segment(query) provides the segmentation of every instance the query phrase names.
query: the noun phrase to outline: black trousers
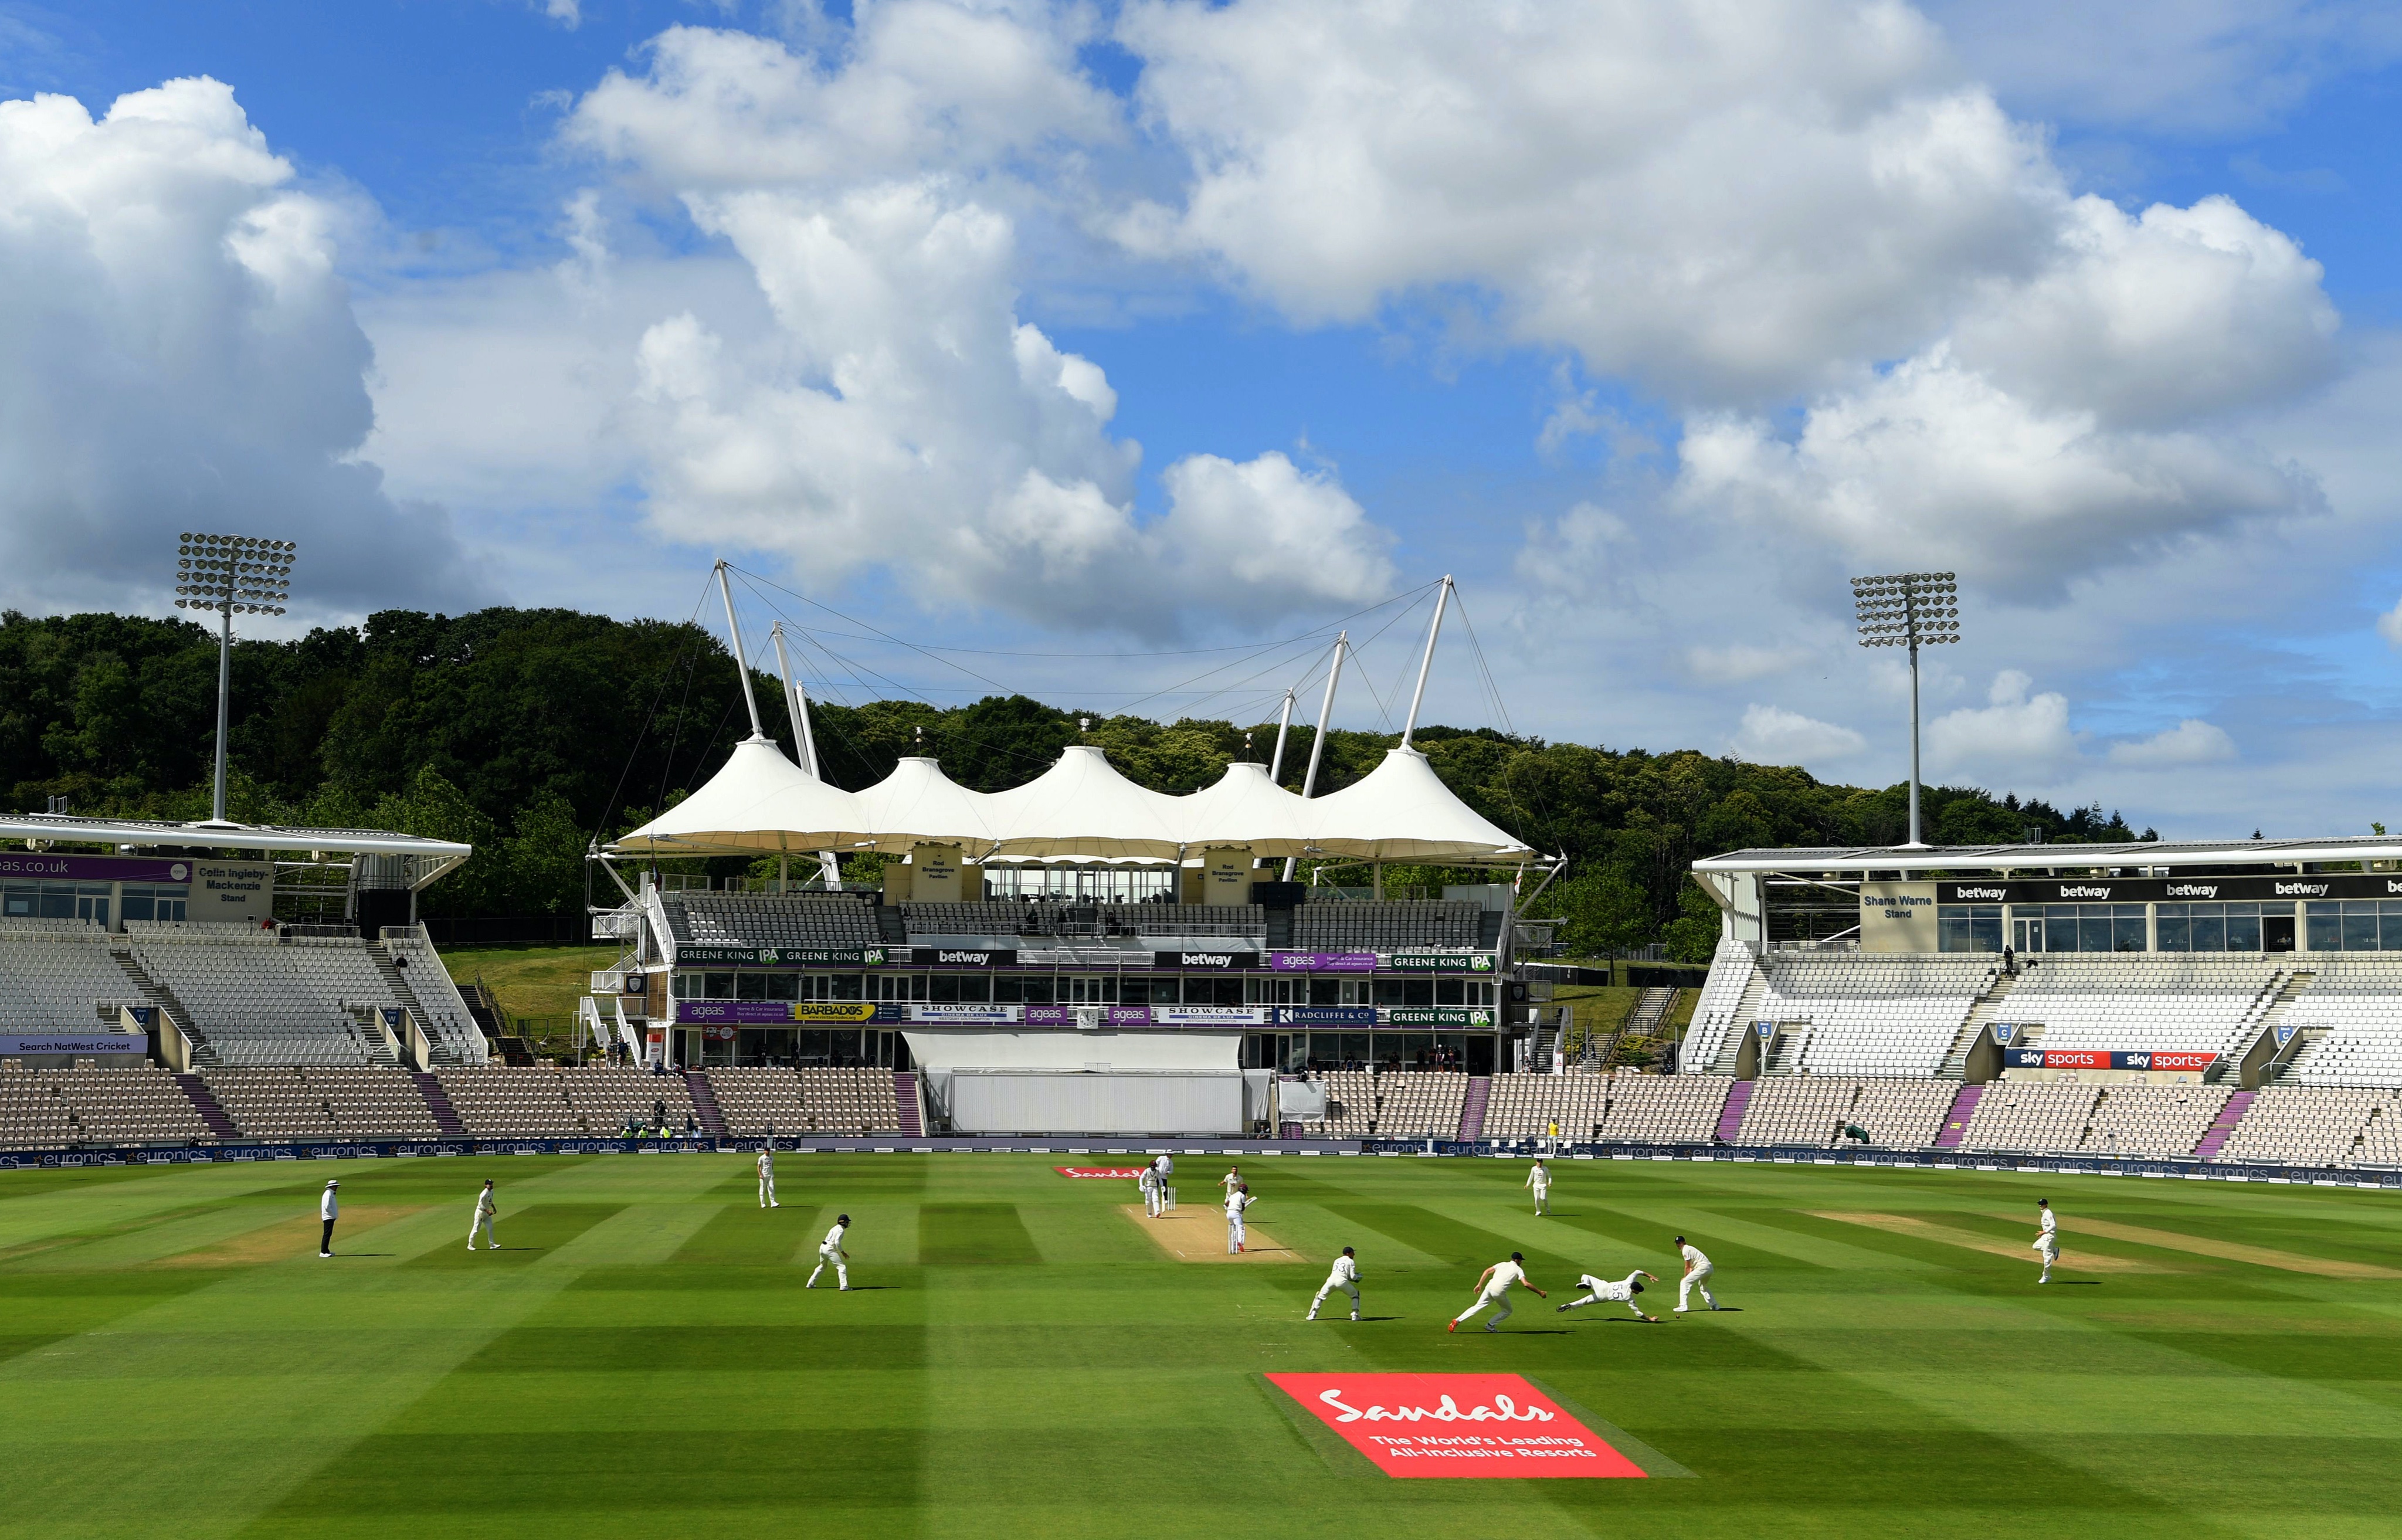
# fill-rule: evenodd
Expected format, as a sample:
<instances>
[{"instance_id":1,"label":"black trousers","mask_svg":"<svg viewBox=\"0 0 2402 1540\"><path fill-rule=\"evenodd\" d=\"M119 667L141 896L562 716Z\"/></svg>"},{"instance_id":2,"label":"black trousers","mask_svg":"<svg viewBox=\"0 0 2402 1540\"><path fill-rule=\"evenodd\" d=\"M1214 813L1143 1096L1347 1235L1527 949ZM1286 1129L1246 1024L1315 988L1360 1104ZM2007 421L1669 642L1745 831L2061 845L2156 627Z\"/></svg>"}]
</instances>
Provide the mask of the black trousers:
<instances>
[{"instance_id":1,"label":"black trousers","mask_svg":"<svg viewBox=\"0 0 2402 1540\"><path fill-rule=\"evenodd\" d=\"M323 1221L323 1231L321 1239L321 1254L329 1253L332 1234L337 1221L332 1218L327 1218Z\"/></svg>"}]
</instances>

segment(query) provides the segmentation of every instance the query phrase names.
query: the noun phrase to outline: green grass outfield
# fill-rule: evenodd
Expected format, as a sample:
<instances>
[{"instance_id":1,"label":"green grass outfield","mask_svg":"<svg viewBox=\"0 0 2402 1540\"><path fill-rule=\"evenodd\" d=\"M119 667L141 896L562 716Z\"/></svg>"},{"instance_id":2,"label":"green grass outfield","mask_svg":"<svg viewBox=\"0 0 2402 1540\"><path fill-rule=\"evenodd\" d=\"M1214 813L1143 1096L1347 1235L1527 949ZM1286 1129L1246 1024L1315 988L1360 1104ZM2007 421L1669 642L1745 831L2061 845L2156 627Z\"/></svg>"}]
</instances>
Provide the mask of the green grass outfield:
<instances>
[{"instance_id":1,"label":"green grass outfield","mask_svg":"<svg viewBox=\"0 0 2402 1540\"><path fill-rule=\"evenodd\" d=\"M1120 1212L1132 1184L1066 1180L1038 1156L784 1156L780 1211L757 1210L746 1156L432 1159L0 1175L0 1358L9 1437L0 1470L0 1533L40 1536L845 1536L1533 1537L1557 1535L2395 1535L2402 1523L2402 1201L2342 1189L1912 1171L1649 1162L1566 1164L1551 1218L1530 1215L1517 1162L1291 1156L1249 1162L1260 1229L1308 1255L1308 1265L1176 1263ZM1302 1423L1263 1371L1518 1371L1693 1472L1692 1479L1394 1480ZM1724 1312L1645 1327L1603 1305L1561 1316L1528 1296L1501 1336L1443 1332L1482 1266L1517 1248L1557 1303L1575 1271L1675 1272L1667 1243L1681 1229L1714 1257ZM1328 1256L1359 1246L1371 1321L1300 1320ZM801 1290L815 1241L837 1207L853 1215L854 1293ZM2044 1191L2065 1214L2069 1283L2036 1288L2027 1213ZM471 1193L487 1174L500 1179L502 1253L463 1251ZM314 1195L338 1174L349 1217L331 1262L314 1258ZM1183 1157L1179 1186L1205 1192L1226 1162ZM2079 1231L2093 1220L2142 1233L2133 1240Z\"/></svg>"}]
</instances>

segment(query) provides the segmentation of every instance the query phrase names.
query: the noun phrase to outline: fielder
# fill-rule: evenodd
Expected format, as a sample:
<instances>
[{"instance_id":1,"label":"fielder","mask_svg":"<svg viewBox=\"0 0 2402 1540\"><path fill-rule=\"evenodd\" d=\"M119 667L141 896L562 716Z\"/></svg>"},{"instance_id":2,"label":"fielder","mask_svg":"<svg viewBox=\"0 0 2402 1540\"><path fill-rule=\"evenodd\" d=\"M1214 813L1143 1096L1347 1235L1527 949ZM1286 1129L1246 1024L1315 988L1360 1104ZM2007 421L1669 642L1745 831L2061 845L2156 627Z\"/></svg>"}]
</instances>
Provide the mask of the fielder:
<instances>
[{"instance_id":1,"label":"fielder","mask_svg":"<svg viewBox=\"0 0 2402 1540\"><path fill-rule=\"evenodd\" d=\"M338 1180L329 1180L324 1187L321 1199L321 1213L322 1228L320 1257L324 1259L333 1256L330 1247L331 1239L338 1215Z\"/></svg>"},{"instance_id":2,"label":"fielder","mask_svg":"<svg viewBox=\"0 0 2402 1540\"><path fill-rule=\"evenodd\" d=\"M813 1287L818 1278L830 1262L837 1272L838 1291L848 1291L847 1252L841 1244L850 1219L847 1214L838 1216L836 1223L828 1231L819 1248L819 1259L804 1287Z\"/></svg>"},{"instance_id":3,"label":"fielder","mask_svg":"<svg viewBox=\"0 0 2402 1540\"><path fill-rule=\"evenodd\" d=\"M1147 1215L1154 1218L1161 1217L1164 1210L1164 1203L1156 1169L1149 1164L1145 1164L1138 1176L1138 1184L1144 1200Z\"/></svg>"},{"instance_id":4,"label":"fielder","mask_svg":"<svg viewBox=\"0 0 2402 1540\"><path fill-rule=\"evenodd\" d=\"M756 1162L759 1187L759 1205L763 1208L780 1207L776 1195L772 1143L764 1144Z\"/></svg>"},{"instance_id":5,"label":"fielder","mask_svg":"<svg viewBox=\"0 0 2402 1540\"><path fill-rule=\"evenodd\" d=\"M1229 1194L1244 1185L1243 1179L1239 1176L1239 1166L1230 1166L1228 1173L1221 1180L1222 1187Z\"/></svg>"},{"instance_id":6,"label":"fielder","mask_svg":"<svg viewBox=\"0 0 2402 1540\"><path fill-rule=\"evenodd\" d=\"M1360 1293L1358 1286L1359 1274L1354 1247L1346 1246L1334 1263L1326 1280L1313 1299L1305 1319L1315 1321L1319 1308L1330 1294L1338 1289L1348 1293L1351 1302L1350 1319L1355 1322L1360 1319Z\"/></svg>"},{"instance_id":7,"label":"fielder","mask_svg":"<svg viewBox=\"0 0 2402 1540\"><path fill-rule=\"evenodd\" d=\"M479 1231L484 1235L488 1249L499 1249L493 1227L496 1217L496 1204L493 1180L487 1179L474 1204L467 1247L472 1252L476 1247L476 1240Z\"/></svg>"},{"instance_id":8,"label":"fielder","mask_svg":"<svg viewBox=\"0 0 2402 1540\"><path fill-rule=\"evenodd\" d=\"M1556 1307L1557 1312L1564 1313L1581 1306L1603 1301L1624 1302L1638 1319L1657 1324L1657 1317L1645 1313L1634 1301L1634 1297L1644 1290L1643 1279L1658 1282L1656 1276L1637 1269L1618 1282L1606 1281L1590 1274L1581 1275L1577 1284L1588 1291L1582 1296Z\"/></svg>"},{"instance_id":9,"label":"fielder","mask_svg":"<svg viewBox=\"0 0 2402 1540\"><path fill-rule=\"evenodd\" d=\"M1536 1215L1540 1216L1548 1215L1548 1195L1552 1181L1551 1172L1543 1162L1538 1158L1529 1171L1525 1185L1533 1192Z\"/></svg>"},{"instance_id":10,"label":"fielder","mask_svg":"<svg viewBox=\"0 0 2402 1540\"><path fill-rule=\"evenodd\" d=\"M1497 1313L1484 1327L1487 1332L1496 1332L1500 1323L1510 1317L1513 1310L1508 1299L1508 1291L1512 1285L1522 1285L1543 1298L1549 1297L1525 1275L1523 1254L1512 1252L1509 1260L1488 1267L1481 1276L1478 1284L1479 1297L1470 1307L1450 1322L1447 1330L1456 1334L1457 1326L1488 1306L1498 1305Z\"/></svg>"},{"instance_id":11,"label":"fielder","mask_svg":"<svg viewBox=\"0 0 2402 1540\"><path fill-rule=\"evenodd\" d=\"M2031 1246L2040 1257L2042 1269L2037 1284L2049 1284L2052 1268L2057 1264L2059 1256L2058 1225L2055 1212L2049 1206L2048 1199L2038 1199L2040 1233Z\"/></svg>"},{"instance_id":12,"label":"fielder","mask_svg":"<svg viewBox=\"0 0 2402 1540\"><path fill-rule=\"evenodd\" d=\"M1229 1191L1225 1203L1225 1210L1228 1225L1228 1254L1239 1254L1245 1250L1246 1235L1244 1215L1255 1201L1246 1186L1239 1186Z\"/></svg>"},{"instance_id":13,"label":"fielder","mask_svg":"<svg viewBox=\"0 0 2402 1540\"><path fill-rule=\"evenodd\" d=\"M1172 1159L1166 1153L1162 1153L1152 1162L1156 1175L1156 1180L1164 1195L1166 1189L1171 1184L1174 1169Z\"/></svg>"},{"instance_id":14,"label":"fielder","mask_svg":"<svg viewBox=\"0 0 2402 1540\"><path fill-rule=\"evenodd\" d=\"M1709 1311L1720 1309L1706 1282L1714 1270L1709 1258L1687 1243L1685 1236L1677 1235L1676 1242L1685 1264L1685 1270L1680 1281L1679 1304L1675 1308L1677 1313L1688 1312L1691 1292L1698 1288Z\"/></svg>"}]
</instances>

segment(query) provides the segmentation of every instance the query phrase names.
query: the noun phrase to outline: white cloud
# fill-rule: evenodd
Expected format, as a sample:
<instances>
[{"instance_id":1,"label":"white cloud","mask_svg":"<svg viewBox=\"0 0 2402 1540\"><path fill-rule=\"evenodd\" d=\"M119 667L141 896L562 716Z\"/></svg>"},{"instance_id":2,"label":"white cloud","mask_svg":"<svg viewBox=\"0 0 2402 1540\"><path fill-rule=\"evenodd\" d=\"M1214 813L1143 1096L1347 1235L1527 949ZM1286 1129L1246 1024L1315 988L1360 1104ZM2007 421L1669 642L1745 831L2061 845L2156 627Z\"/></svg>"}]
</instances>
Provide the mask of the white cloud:
<instances>
[{"instance_id":1,"label":"white cloud","mask_svg":"<svg viewBox=\"0 0 2402 1540\"><path fill-rule=\"evenodd\" d=\"M2078 757L2078 747L2069 728L2066 698L2059 693L2031 694L2033 681L2023 672L2007 668L1995 677L1985 708L1967 708L1935 718L1925 728L1927 756L1937 769L1994 777L2029 777L2042 785L2070 766Z\"/></svg>"},{"instance_id":2,"label":"white cloud","mask_svg":"<svg viewBox=\"0 0 2402 1540\"><path fill-rule=\"evenodd\" d=\"M2321 84L2348 74L2366 73L2402 57L2402 18L2384 0L2125 0L2104 7L2080 0L1925 0L1967 62L2015 106L2057 121L2212 137L2254 132L2273 127Z\"/></svg>"},{"instance_id":3,"label":"white cloud","mask_svg":"<svg viewBox=\"0 0 2402 1540\"><path fill-rule=\"evenodd\" d=\"M2397 601L2396 608L2379 615L2376 624L2377 632L2391 645L2402 649L2402 601Z\"/></svg>"},{"instance_id":4,"label":"white cloud","mask_svg":"<svg viewBox=\"0 0 2402 1540\"><path fill-rule=\"evenodd\" d=\"M292 186L291 166L273 153L223 83L195 77L121 96L99 121L63 95L0 103L0 598L36 608L160 602L177 532L195 529L298 539L296 597L306 612L462 600L490 592L468 567L439 507L398 504L382 491L380 469L354 457L370 427L369 350L338 274L338 239L355 211Z\"/></svg>"},{"instance_id":5,"label":"white cloud","mask_svg":"<svg viewBox=\"0 0 2402 1540\"><path fill-rule=\"evenodd\" d=\"M1777 706L1747 705L1732 746L1742 757L1754 763L1796 765L1852 756L1866 749L1866 740L1859 733L1839 725L1822 722Z\"/></svg>"},{"instance_id":6,"label":"white cloud","mask_svg":"<svg viewBox=\"0 0 2402 1540\"><path fill-rule=\"evenodd\" d=\"M1681 656L1688 673L1708 683L1739 683L1788 671L1805 662L1811 654L1802 648L1787 646L1766 647L1745 643L1732 643L1721 646L1697 645L1687 648Z\"/></svg>"},{"instance_id":7,"label":"white cloud","mask_svg":"<svg viewBox=\"0 0 2402 1540\"><path fill-rule=\"evenodd\" d=\"M2229 734L2202 719L2185 719L2174 728L2168 729L2147 738L2112 744L2106 756L2111 763L2144 768L2167 768L2208 763L2236 758L2236 748Z\"/></svg>"},{"instance_id":8,"label":"white cloud","mask_svg":"<svg viewBox=\"0 0 2402 1540\"><path fill-rule=\"evenodd\" d=\"M582 20L581 0L542 0L543 13L547 19L559 21L570 30L579 28Z\"/></svg>"}]
</instances>

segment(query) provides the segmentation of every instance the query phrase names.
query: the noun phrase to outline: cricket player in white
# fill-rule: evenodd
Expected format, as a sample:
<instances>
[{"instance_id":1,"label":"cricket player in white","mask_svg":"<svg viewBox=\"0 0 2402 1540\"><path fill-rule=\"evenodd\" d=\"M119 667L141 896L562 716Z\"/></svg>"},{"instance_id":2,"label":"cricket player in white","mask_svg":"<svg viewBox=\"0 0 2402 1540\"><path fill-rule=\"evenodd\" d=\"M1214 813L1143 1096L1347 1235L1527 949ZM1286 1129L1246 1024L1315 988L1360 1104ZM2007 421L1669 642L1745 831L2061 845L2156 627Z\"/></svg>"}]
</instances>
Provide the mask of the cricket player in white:
<instances>
[{"instance_id":1,"label":"cricket player in white","mask_svg":"<svg viewBox=\"0 0 2402 1540\"><path fill-rule=\"evenodd\" d=\"M1525 1272L1523 1254L1513 1252L1509 1260L1488 1267L1479 1278L1479 1298L1449 1324L1447 1330L1456 1333L1457 1326L1488 1306L1498 1305L1497 1313L1484 1327L1487 1332L1497 1331L1500 1323L1512 1314L1512 1307L1508 1299L1508 1291L1512 1285L1522 1285L1545 1299L1549 1296L1531 1282Z\"/></svg>"},{"instance_id":2,"label":"cricket player in white","mask_svg":"<svg viewBox=\"0 0 2402 1540\"><path fill-rule=\"evenodd\" d=\"M2039 1255L2043 1266L2037 1284L2049 1284L2051 1270L2059 1258L2058 1224L2055 1212L2050 1209L2047 1199L2038 1199L2040 1234L2031 1245Z\"/></svg>"},{"instance_id":3,"label":"cricket player in white","mask_svg":"<svg viewBox=\"0 0 2402 1540\"><path fill-rule=\"evenodd\" d=\"M1239 1186L1229 1191L1225 1203L1225 1212L1228 1224L1228 1254L1243 1253L1246 1244L1245 1212L1255 1201L1249 1193L1247 1186Z\"/></svg>"},{"instance_id":4,"label":"cricket player in white","mask_svg":"<svg viewBox=\"0 0 2402 1540\"><path fill-rule=\"evenodd\" d=\"M1635 1315L1643 1320L1656 1323L1657 1317L1647 1314L1634 1301L1634 1297L1643 1291L1642 1278L1657 1283L1657 1276L1637 1269L1620 1281L1607 1281L1590 1274L1581 1275L1577 1284L1587 1291L1582 1297L1563 1303L1555 1309L1561 1313L1596 1302L1610 1301L1626 1303Z\"/></svg>"},{"instance_id":5,"label":"cricket player in white","mask_svg":"<svg viewBox=\"0 0 2402 1540\"><path fill-rule=\"evenodd\" d=\"M325 1185L321 1199L321 1219L323 1223L320 1256L322 1259L333 1257L330 1247L331 1237L338 1216L338 1180L329 1180Z\"/></svg>"},{"instance_id":6,"label":"cricket player in white","mask_svg":"<svg viewBox=\"0 0 2402 1540\"><path fill-rule=\"evenodd\" d=\"M1525 1184L1534 1194L1535 1211L1538 1216L1548 1215L1548 1195L1552 1181L1551 1174L1545 1162L1538 1159L1529 1171Z\"/></svg>"},{"instance_id":7,"label":"cricket player in white","mask_svg":"<svg viewBox=\"0 0 2402 1540\"><path fill-rule=\"evenodd\" d=\"M479 1231L484 1235L488 1249L499 1249L493 1228L496 1216L496 1204L493 1181L488 1178L475 1202L467 1247L471 1252L476 1248L476 1240Z\"/></svg>"},{"instance_id":8,"label":"cricket player in white","mask_svg":"<svg viewBox=\"0 0 2402 1540\"><path fill-rule=\"evenodd\" d=\"M780 1207L776 1196L772 1143L765 1143L756 1162L759 1189L759 1206L765 1208Z\"/></svg>"},{"instance_id":9,"label":"cricket player in white","mask_svg":"<svg viewBox=\"0 0 2402 1540\"><path fill-rule=\"evenodd\" d=\"M1228 1172L1221 1180L1222 1187L1229 1195L1244 1185L1243 1179L1239 1176L1239 1166L1231 1166Z\"/></svg>"},{"instance_id":10,"label":"cricket player in white","mask_svg":"<svg viewBox=\"0 0 2402 1540\"><path fill-rule=\"evenodd\" d=\"M1686 1269L1680 1281L1679 1304L1675 1308L1677 1313L1688 1312L1691 1292L1698 1288L1708 1309L1715 1311L1720 1308L1706 1283L1714 1269L1709 1258L1679 1235L1675 1238Z\"/></svg>"},{"instance_id":11,"label":"cricket player in white","mask_svg":"<svg viewBox=\"0 0 2402 1540\"><path fill-rule=\"evenodd\" d=\"M1346 1246L1334 1263L1328 1277L1315 1297L1305 1318L1314 1321L1320 1307L1329 1295L1339 1288L1348 1293L1351 1300L1350 1319L1355 1322L1360 1319L1360 1293L1358 1286L1359 1274L1354 1247Z\"/></svg>"},{"instance_id":12,"label":"cricket player in white","mask_svg":"<svg viewBox=\"0 0 2402 1540\"><path fill-rule=\"evenodd\" d=\"M1164 1196L1166 1189L1171 1184L1174 1169L1172 1158L1163 1152L1153 1163L1156 1174L1156 1179Z\"/></svg>"},{"instance_id":13,"label":"cricket player in white","mask_svg":"<svg viewBox=\"0 0 2402 1540\"><path fill-rule=\"evenodd\" d=\"M836 1223L828 1231L819 1248L819 1260L804 1287L811 1287L830 1261L837 1271L838 1291L848 1291L847 1254L841 1244L849 1222L848 1214L838 1216Z\"/></svg>"},{"instance_id":14,"label":"cricket player in white","mask_svg":"<svg viewBox=\"0 0 2402 1540\"><path fill-rule=\"evenodd\" d=\"M1139 1174L1138 1184L1144 1200L1147 1215L1153 1217L1159 1217L1164 1210L1156 1169L1147 1163Z\"/></svg>"}]
</instances>

